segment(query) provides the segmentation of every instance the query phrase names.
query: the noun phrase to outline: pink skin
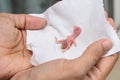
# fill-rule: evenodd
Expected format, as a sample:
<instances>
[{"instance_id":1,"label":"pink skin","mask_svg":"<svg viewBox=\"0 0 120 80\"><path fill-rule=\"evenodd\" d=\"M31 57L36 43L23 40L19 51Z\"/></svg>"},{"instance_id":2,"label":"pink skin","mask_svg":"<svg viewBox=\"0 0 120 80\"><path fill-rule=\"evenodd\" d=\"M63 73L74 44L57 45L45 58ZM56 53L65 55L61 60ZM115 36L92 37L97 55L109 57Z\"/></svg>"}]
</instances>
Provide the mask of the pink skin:
<instances>
[{"instance_id":1,"label":"pink skin","mask_svg":"<svg viewBox=\"0 0 120 80\"><path fill-rule=\"evenodd\" d=\"M62 47L61 47L64 51L68 50L71 46L73 43L76 47L77 45L75 41L75 38L78 37L81 31L80 27L76 26L74 28L74 31L72 35L67 37L67 39L61 40L57 40L57 37L56 40L57 45L58 44L62 44Z\"/></svg>"}]
</instances>

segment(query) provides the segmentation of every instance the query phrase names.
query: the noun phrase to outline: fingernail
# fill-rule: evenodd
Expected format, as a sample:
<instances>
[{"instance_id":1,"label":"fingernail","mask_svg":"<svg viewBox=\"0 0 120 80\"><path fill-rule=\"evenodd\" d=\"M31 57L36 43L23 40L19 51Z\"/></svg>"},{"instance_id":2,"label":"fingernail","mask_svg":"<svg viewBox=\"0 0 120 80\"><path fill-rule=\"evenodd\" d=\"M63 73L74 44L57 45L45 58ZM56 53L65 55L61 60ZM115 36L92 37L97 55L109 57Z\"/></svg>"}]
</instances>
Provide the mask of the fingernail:
<instances>
[{"instance_id":1,"label":"fingernail","mask_svg":"<svg viewBox=\"0 0 120 80\"><path fill-rule=\"evenodd\" d=\"M105 40L104 42L103 40L102 46L103 44L103 48L107 51L112 48L112 42L109 40Z\"/></svg>"}]
</instances>

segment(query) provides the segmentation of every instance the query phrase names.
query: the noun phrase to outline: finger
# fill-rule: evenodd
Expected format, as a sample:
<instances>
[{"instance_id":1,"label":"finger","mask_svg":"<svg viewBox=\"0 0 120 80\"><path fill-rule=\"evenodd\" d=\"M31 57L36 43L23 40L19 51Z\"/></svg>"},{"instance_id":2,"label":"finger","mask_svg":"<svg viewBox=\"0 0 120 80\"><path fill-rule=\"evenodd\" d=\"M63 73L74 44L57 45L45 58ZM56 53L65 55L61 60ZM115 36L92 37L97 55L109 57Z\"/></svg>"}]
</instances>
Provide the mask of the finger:
<instances>
[{"instance_id":1,"label":"finger","mask_svg":"<svg viewBox=\"0 0 120 80\"><path fill-rule=\"evenodd\" d=\"M114 55L109 56L101 59L98 63L97 65L96 63L96 67L100 70L99 71L103 73L101 75L105 77L109 76L108 75L111 71L113 67L118 59L118 54L114 54Z\"/></svg>"},{"instance_id":2,"label":"finger","mask_svg":"<svg viewBox=\"0 0 120 80\"><path fill-rule=\"evenodd\" d=\"M102 56L110 49L111 49L112 46L112 42L106 39L102 39L95 42L96 43L91 44L81 57L74 60L74 62L75 62L79 65L79 69L80 68L85 72L87 73L99 60L101 57Z\"/></svg>"},{"instance_id":3,"label":"finger","mask_svg":"<svg viewBox=\"0 0 120 80\"><path fill-rule=\"evenodd\" d=\"M42 18L40 18L28 15L23 14L19 15L21 14L17 15L11 15L12 17L11 18L14 22L16 27L22 29L39 29L43 28L46 24L46 21Z\"/></svg>"},{"instance_id":4,"label":"finger","mask_svg":"<svg viewBox=\"0 0 120 80\"><path fill-rule=\"evenodd\" d=\"M13 14L5 13L1 13L0 16L7 17L14 23L15 27L22 29L39 29L43 28L46 24L46 20L42 18L38 17L36 17L24 14Z\"/></svg>"},{"instance_id":5,"label":"finger","mask_svg":"<svg viewBox=\"0 0 120 80\"><path fill-rule=\"evenodd\" d=\"M114 29L115 30L117 31L117 28L116 28L114 20L111 18L109 18L108 13L106 11L104 12L105 14L106 19L107 19Z\"/></svg>"},{"instance_id":6,"label":"finger","mask_svg":"<svg viewBox=\"0 0 120 80\"><path fill-rule=\"evenodd\" d=\"M111 18L109 18L107 19L112 26L115 31L117 31L117 28L116 28L114 20Z\"/></svg>"},{"instance_id":7,"label":"finger","mask_svg":"<svg viewBox=\"0 0 120 80\"><path fill-rule=\"evenodd\" d=\"M107 11L104 11L105 17L108 18L108 14Z\"/></svg>"}]
</instances>

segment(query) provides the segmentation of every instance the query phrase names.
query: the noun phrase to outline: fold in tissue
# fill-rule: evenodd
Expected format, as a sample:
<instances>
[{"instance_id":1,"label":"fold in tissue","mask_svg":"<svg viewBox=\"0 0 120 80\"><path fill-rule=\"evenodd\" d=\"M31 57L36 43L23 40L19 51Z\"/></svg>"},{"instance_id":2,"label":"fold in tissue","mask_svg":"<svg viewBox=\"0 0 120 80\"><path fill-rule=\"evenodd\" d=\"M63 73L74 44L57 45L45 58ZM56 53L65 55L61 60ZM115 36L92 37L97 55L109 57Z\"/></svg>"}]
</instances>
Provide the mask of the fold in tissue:
<instances>
[{"instance_id":1,"label":"fold in tissue","mask_svg":"<svg viewBox=\"0 0 120 80\"><path fill-rule=\"evenodd\" d=\"M49 8L42 14L31 14L31 15L45 18L47 21L47 25L44 29L40 30L36 30L32 31L31 30L27 30L27 48L33 52L32 58L31 59L31 63L36 66L40 64L48 61L57 59L62 58L73 59L78 57L82 55L82 54L86 49L89 45L97 40L102 38L106 38L110 39L113 43L113 45L112 49L105 55L108 56L119 51L120 51L120 41L116 33L111 26L107 20L104 14L103 1L104 0L63 0L58 2ZM79 36L75 39L77 46L72 45L68 51L63 52L61 48L61 44L56 44L55 37L59 40L61 40L65 39L73 33L73 30L75 25L80 27L81 28L81 32Z\"/></svg>"}]
</instances>

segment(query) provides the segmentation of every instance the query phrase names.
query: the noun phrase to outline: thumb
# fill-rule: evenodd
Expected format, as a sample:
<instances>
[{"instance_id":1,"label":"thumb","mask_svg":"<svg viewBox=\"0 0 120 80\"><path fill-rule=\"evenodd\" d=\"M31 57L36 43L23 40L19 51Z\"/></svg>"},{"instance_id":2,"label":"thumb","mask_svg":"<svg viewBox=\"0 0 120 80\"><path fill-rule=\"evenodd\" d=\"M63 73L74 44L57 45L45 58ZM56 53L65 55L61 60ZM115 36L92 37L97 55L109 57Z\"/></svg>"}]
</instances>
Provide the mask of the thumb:
<instances>
[{"instance_id":1,"label":"thumb","mask_svg":"<svg viewBox=\"0 0 120 80\"><path fill-rule=\"evenodd\" d=\"M112 46L112 42L106 39L102 39L100 40L99 40L90 45L84 53L80 58L75 59L75 63L76 61L79 65L79 68L80 66L82 70L87 73L100 59L103 55L109 51L110 48L111 50Z\"/></svg>"},{"instance_id":2,"label":"thumb","mask_svg":"<svg viewBox=\"0 0 120 80\"><path fill-rule=\"evenodd\" d=\"M44 27L45 27L46 23L46 20L42 18L38 17L31 16L26 14L13 14L5 13L1 13L0 15L6 17L7 17L12 21L16 28L25 29L40 29Z\"/></svg>"}]
</instances>

